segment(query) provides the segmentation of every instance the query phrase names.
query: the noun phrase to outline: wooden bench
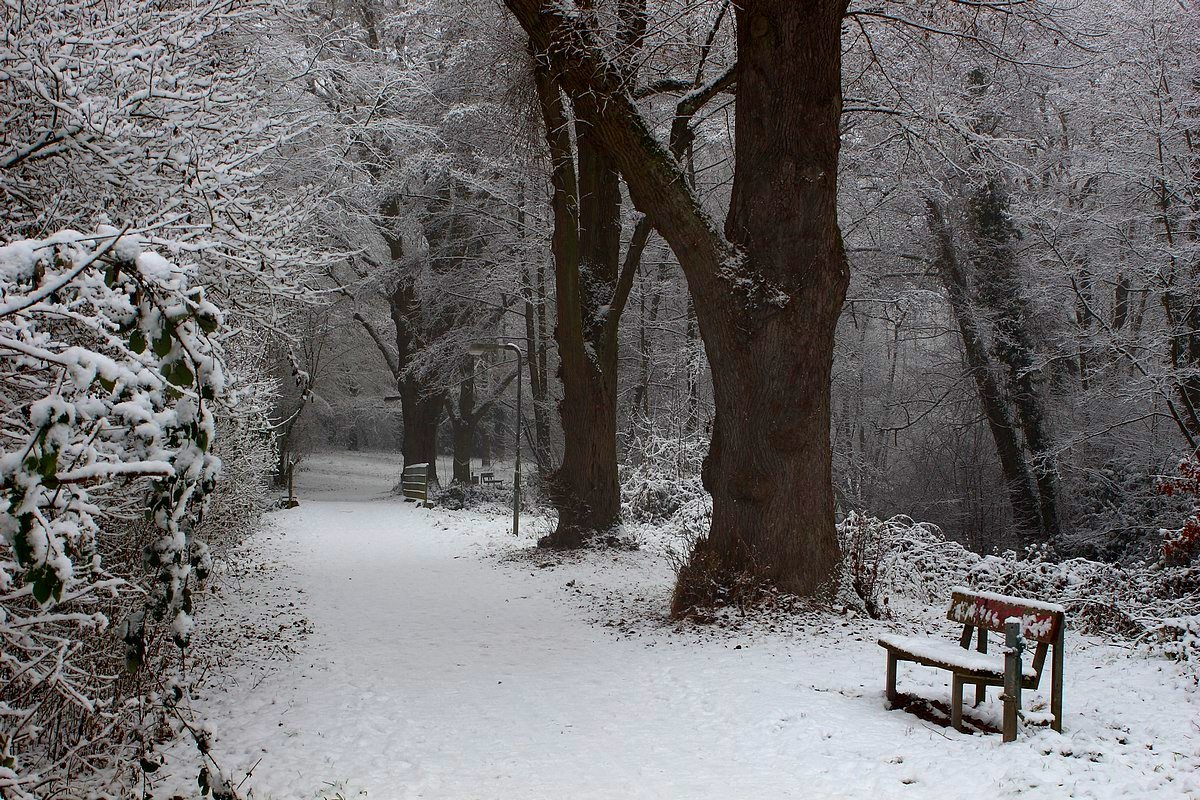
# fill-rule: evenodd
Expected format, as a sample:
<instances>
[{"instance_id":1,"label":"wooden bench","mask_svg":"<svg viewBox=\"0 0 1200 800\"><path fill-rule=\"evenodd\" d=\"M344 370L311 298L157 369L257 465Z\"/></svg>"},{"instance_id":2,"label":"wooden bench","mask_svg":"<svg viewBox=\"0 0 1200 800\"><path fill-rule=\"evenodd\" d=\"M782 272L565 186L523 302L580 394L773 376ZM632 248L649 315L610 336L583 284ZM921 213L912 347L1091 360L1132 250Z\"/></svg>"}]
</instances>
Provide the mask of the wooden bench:
<instances>
[{"instance_id":1,"label":"wooden bench","mask_svg":"<svg viewBox=\"0 0 1200 800\"><path fill-rule=\"evenodd\" d=\"M494 472L487 472L485 473L481 473L480 480L481 485L486 486L492 486L499 487L503 486L503 481L494 477Z\"/></svg>"},{"instance_id":2,"label":"wooden bench","mask_svg":"<svg viewBox=\"0 0 1200 800\"><path fill-rule=\"evenodd\" d=\"M896 690L897 664L904 660L947 670L952 673L951 718L955 729L964 730L962 719L963 688L966 683L974 683L976 706L984 700L987 686L1001 686L1006 688L1001 697L1005 702L1004 733L1006 742L1015 738L1016 722L1020 707L1021 689L1033 689L1039 686L1048 651L1053 651L1051 694L1052 729L1062 732L1062 718L1064 608L1054 604L954 587L947 618L964 626L958 645L944 640L888 635L881 636L877 643L887 650L886 698L893 708L900 698ZM1005 646L993 654L988 653L988 631L1007 633ZM1021 660L1022 637L1038 643L1032 663L1027 665ZM977 649L970 649L974 637Z\"/></svg>"},{"instance_id":3,"label":"wooden bench","mask_svg":"<svg viewBox=\"0 0 1200 800\"><path fill-rule=\"evenodd\" d=\"M425 506L429 507L428 494L428 462L405 466L402 475L402 493L406 501L419 501Z\"/></svg>"}]
</instances>

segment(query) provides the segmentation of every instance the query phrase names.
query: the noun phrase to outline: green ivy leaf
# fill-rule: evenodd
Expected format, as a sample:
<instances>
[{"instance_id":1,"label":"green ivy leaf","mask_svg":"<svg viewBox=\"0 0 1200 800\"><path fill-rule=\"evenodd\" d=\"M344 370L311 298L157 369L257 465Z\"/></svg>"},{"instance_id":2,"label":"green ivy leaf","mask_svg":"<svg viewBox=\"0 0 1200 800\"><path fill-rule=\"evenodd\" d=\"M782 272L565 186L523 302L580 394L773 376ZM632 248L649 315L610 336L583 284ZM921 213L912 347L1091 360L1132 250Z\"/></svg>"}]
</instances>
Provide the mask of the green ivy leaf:
<instances>
[{"instance_id":1,"label":"green ivy leaf","mask_svg":"<svg viewBox=\"0 0 1200 800\"><path fill-rule=\"evenodd\" d=\"M26 571L25 580L32 583L32 593L35 600L41 605L45 605L52 599L57 600L61 598L63 583L55 571L47 565L43 564Z\"/></svg>"},{"instance_id":2,"label":"green ivy leaf","mask_svg":"<svg viewBox=\"0 0 1200 800\"><path fill-rule=\"evenodd\" d=\"M217 317L211 314L199 314L197 318L198 325L205 334L213 334L219 327Z\"/></svg>"},{"instance_id":3,"label":"green ivy leaf","mask_svg":"<svg viewBox=\"0 0 1200 800\"><path fill-rule=\"evenodd\" d=\"M181 360L171 365L167 371L166 376L169 382L180 387L190 386L193 382L195 377L193 372L185 362Z\"/></svg>"},{"instance_id":4,"label":"green ivy leaf","mask_svg":"<svg viewBox=\"0 0 1200 800\"><path fill-rule=\"evenodd\" d=\"M207 766L203 766L200 770L197 780L202 796L209 796L211 789L211 783L210 774Z\"/></svg>"},{"instance_id":5,"label":"green ivy leaf","mask_svg":"<svg viewBox=\"0 0 1200 800\"><path fill-rule=\"evenodd\" d=\"M18 565L23 567L31 563L33 559L32 547L29 542L29 535L32 529L33 513L27 513L20 516L19 521L19 529L14 539L14 550Z\"/></svg>"},{"instance_id":6,"label":"green ivy leaf","mask_svg":"<svg viewBox=\"0 0 1200 800\"><path fill-rule=\"evenodd\" d=\"M170 353L172 345L172 339L169 331L164 331L162 335L155 340L153 346L153 353L160 358L164 358Z\"/></svg>"},{"instance_id":7,"label":"green ivy leaf","mask_svg":"<svg viewBox=\"0 0 1200 800\"><path fill-rule=\"evenodd\" d=\"M129 342L130 349L136 353L141 353L145 351L147 346L146 337L139 328L130 335Z\"/></svg>"},{"instance_id":8,"label":"green ivy leaf","mask_svg":"<svg viewBox=\"0 0 1200 800\"><path fill-rule=\"evenodd\" d=\"M46 449L42 453L37 470L44 480L49 481L54 479L57 473L58 451L51 449Z\"/></svg>"}]
</instances>

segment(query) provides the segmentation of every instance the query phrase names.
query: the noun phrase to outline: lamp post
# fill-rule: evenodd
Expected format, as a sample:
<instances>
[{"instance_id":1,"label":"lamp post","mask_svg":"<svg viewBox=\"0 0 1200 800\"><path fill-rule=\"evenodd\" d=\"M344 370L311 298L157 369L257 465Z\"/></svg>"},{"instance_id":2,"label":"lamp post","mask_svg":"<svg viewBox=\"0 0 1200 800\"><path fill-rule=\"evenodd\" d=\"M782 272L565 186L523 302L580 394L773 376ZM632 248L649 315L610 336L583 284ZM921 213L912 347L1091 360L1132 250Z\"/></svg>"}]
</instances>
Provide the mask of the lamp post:
<instances>
[{"instance_id":1,"label":"lamp post","mask_svg":"<svg viewBox=\"0 0 1200 800\"><path fill-rule=\"evenodd\" d=\"M517 383L515 457L513 512L513 536L519 536L519 523L521 484L521 474L522 378L523 352L519 346L510 342L486 341L471 343L468 352L475 357L489 353L497 353L507 349L513 351L517 358Z\"/></svg>"}]
</instances>

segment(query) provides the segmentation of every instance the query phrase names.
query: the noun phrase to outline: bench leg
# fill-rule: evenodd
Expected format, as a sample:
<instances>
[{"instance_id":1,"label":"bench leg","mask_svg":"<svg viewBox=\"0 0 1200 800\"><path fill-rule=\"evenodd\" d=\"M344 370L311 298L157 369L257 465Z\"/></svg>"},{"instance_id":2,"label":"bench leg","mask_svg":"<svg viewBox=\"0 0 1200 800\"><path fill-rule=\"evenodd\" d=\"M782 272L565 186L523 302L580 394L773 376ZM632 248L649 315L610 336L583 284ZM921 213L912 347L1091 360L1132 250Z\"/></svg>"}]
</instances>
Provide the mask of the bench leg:
<instances>
[{"instance_id":1,"label":"bench leg","mask_svg":"<svg viewBox=\"0 0 1200 800\"><path fill-rule=\"evenodd\" d=\"M975 682L975 706L979 706L986 701L986 684L983 682ZM978 630L977 651L986 654L988 645L987 632L986 628L980 627Z\"/></svg>"},{"instance_id":2,"label":"bench leg","mask_svg":"<svg viewBox=\"0 0 1200 800\"><path fill-rule=\"evenodd\" d=\"M1011 619L1005 622L1006 645L1004 689L1002 697L1004 702L1002 734L1004 743L1016 741L1020 724L1022 679L1021 670L1021 637L1019 620Z\"/></svg>"},{"instance_id":3,"label":"bench leg","mask_svg":"<svg viewBox=\"0 0 1200 800\"><path fill-rule=\"evenodd\" d=\"M959 731L965 731L963 724L962 715L964 680L955 672L952 676L951 719L952 726Z\"/></svg>"},{"instance_id":4,"label":"bench leg","mask_svg":"<svg viewBox=\"0 0 1200 800\"><path fill-rule=\"evenodd\" d=\"M897 675L897 666L898 660L896 654L889 650L887 654L887 667L885 693L889 706L894 707L898 701L898 693L896 689Z\"/></svg>"},{"instance_id":5,"label":"bench leg","mask_svg":"<svg viewBox=\"0 0 1200 800\"><path fill-rule=\"evenodd\" d=\"M1059 637L1053 646L1052 680L1051 689L1051 711L1053 716L1052 729L1058 732L1062 732L1063 713L1062 706L1064 658L1063 645L1063 637L1060 631Z\"/></svg>"}]
</instances>

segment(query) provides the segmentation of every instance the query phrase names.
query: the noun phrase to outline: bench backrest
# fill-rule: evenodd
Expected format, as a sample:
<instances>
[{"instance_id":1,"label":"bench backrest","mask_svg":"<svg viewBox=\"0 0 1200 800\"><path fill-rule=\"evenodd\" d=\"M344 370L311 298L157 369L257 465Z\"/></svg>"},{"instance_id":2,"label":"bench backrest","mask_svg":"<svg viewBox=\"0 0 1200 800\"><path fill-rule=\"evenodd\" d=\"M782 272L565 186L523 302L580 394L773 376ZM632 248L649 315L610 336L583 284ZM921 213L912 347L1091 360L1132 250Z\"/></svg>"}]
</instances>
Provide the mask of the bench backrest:
<instances>
[{"instance_id":1,"label":"bench backrest","mask_svg":"<svg viewBox=\"0 0 1200 800\"><path fill-rule=\"evenodd\" d=\"M947 618L958 623L997 632L1003 632L1006 619L1013 617L1021 619L1021 629L1025 638L1044 644L1054 644L1058 641L1065 614L1063 607L1053 604L1016 597L977 591L962 587L954 587L952 591L952 597Z\"/></svg>"},{"instance_id":2,"label":"bench backrest","mask_svg":"<svg viewBox=\"0 0 1200 800\"><path fill-rule=\"evenodd\" d=\"M407 498L424 501L428 501L428 462L404 467L402 478L402 494Z\"/></svg>"}]
</instances>

